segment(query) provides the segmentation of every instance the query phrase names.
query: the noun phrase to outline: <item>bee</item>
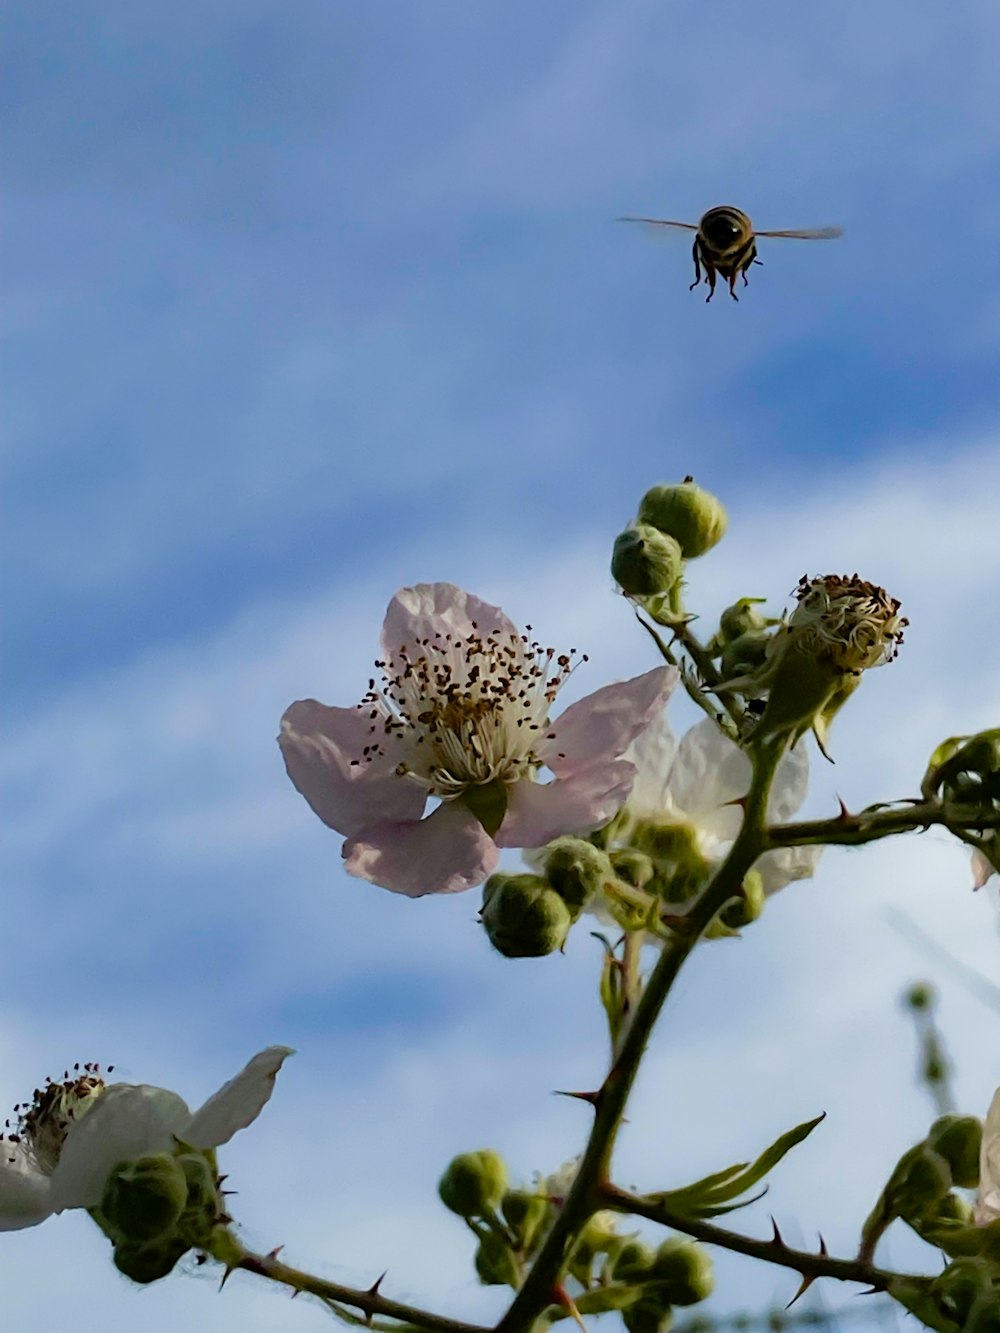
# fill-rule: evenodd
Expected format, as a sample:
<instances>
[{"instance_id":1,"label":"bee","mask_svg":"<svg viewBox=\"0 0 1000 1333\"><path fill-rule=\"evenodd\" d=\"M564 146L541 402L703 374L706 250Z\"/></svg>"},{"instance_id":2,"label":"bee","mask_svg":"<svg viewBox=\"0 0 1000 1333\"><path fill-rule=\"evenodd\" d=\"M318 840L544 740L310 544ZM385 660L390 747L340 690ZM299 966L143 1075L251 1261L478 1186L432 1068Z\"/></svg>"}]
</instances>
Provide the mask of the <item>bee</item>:
<instances>
[{"instance_id":1,"label":"bee","mask_svg":"<svg viewBox=\"0 0 1000 1333\"><path fill-rule=\"evenodd\" d=\"M694 290L702 280L702 268L709 291L706 301L710 301L715 291L717 274L727 281L732 299L739 301L735 289L737 278L742 275L744 286L748 285L747 270L753 264L762 263L757 257L756 241L758 237L827 240L842 236L842 229L835 227L805 230L755 231L749 217L739 209L730 205L712 207L694 224L644 217L621 217L619 221L638 222L653 227L685 229L696 233L692 253L695 269L695 279L689 290Z\"/></svg>"}]
</instances>

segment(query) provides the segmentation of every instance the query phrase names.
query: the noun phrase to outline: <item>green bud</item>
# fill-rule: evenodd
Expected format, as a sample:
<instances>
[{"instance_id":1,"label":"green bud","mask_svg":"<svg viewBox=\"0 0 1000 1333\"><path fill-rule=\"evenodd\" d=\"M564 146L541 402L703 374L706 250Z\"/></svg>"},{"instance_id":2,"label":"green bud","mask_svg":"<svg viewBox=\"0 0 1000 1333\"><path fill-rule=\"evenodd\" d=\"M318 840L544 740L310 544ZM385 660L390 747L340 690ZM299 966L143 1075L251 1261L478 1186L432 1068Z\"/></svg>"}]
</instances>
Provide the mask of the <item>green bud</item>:
<instances>
[{"instance_id":1,"label":"green bud","mask_svg":"<svg viewBox=\"0 0 1000 1333\"><path fill-rule=\"evenodd\" d=\"M723 611L720 617L720 635L725 642L729 643L750 632L765 630L768 625L776 622L763 616L756 608L766 599L758 598L742 598Z\"/></svg>"},{"instance_id":2,"label":"green bud","mask_svg":"<svg viewBox=\"0 0 1000 1333\"><path fill-rule=\"evenodd\" d=\"M663 1299L671 1305L688 1306L707 1299L715 1288L712 1262L709 1254L693 1241L674 1239L662 1242L656 1253L650 1277L660 1288Z\"/></svg>"},{"instance_id":3,"label":"green bud","mask_svg":"<svg viewBox=\"0 0 1000 1333\"><path fill-rule=\"evenodd\" d=\"M612 1281L623 1283L642 1283L648 1279L655 1260L655 1253L649 1245L639 1239L633 1239L626 1242L615 1257L611 1272Z\"/></svg>"},{"instance_id":4,"label":"green bud","mask_svg":"<svg viewBox=\"0 0 1000 1333\"><path fill-rule=\"evenodd\" d=\"M597 1255L608 1252L617 1248L621 1239L615 1229L615 1214L605 1211L595 1214L588 1220L579 1235L570 1255L567 1267L569 1273L584 1287L590 1286L594 1259Z\"/></svg>"},{"instance_id":5,"label":"green bud","mask_svg":"<svg viewBox=\"0 0 1000 1333\"><path fill-rule=\"evenodd\" d=\"M672 1309L647 1295L643 1295L637 1302L622 1313L622 1320L629 1333L667 1333L673 1322Z\"/></svg>"},{"instance_id":6,"label":"green bud","mask_svg":"<svg viewBox=\"0 0 1000 1333\"><path fill-rule=\"evenodd\" d=\"M632 832L631 841L635 849L645 854L653 861L656 873L653 880L647 887L668 902L684 903L701 889L711 870L711 865L700 851L698 830L694 825L681 819L665 819L660 821L645 820L637 821Z\"/></svg>"},{"instance_id":7,"label":"green bud","mask_svg":"<svg viewBox=\"0 0 1000 1333\"><path fill-rule=\"evenodd\" d=\"M113 1260L119 1271L136 1283L147 1284L167 1276L189 1248L186 1243L170 1235L144 1244L123 1240L114 1249Z\"/></svg>"},{"instance_id":8,"label":"green bud","mask_svg":"<svg viewBox=\"0 0 1000 1333\"><path fill-rule=\"evenodd\" d=\"M660 485L652 487L644 496L639 507L638 520L640 524L648 524L675 538L685 559L693 559L704 554L718 543L725 533L728 522L726 510L717 498L697 485L689 478L679 485Z\"/></svg>"},{"instance_id":9,"label":"green bud","mask_svg":"<svg viewBox=\"0 0 1000 1333\"><path fill-rule=\"evenodd\" d=\"M484 887L481 921L493 946L506 957L540 957L562 949L573 921L569 907L544 878L528 874L512 875L498 872L489 878Z\"/></svg>"},{"instance_id":10,"label":"green bud","mask_svg":"<svg viewBox=\"0 0 1000 1333\"><path fill-rule=\"evenodd\" d=\"M962 1188L975 1188L979 1183L980 1155L983 1129L982 1123L977 1117L953 1114L940 1117L932 1126L927 1138L928 1145L943 1157L949 1166L954 1184Z\"/></svg>"},{"instance_id":11,"label":"green bud","mask_svg":"<svg viewBox=\"0 0 1000 1333\"><path fill-rule=\"evenodd\" d=\"M948 1315L965 1323L978 1299L984 1295L992 1295L996 1299L995 1284L1000 1278L1000 1271L994 1263L982 1258L959 1258L951 1263L931 1284L930 1291Z\"/></svg>"},{"instance_id":12,"label":"green bud","mask_svg":"<svg viewBox=\"0 0 1000 1333\"><path fill-rule=\"evenodd\" d=\"M742 884L742 895L730 900L718 915L724 924L732 930L738 930L758 919L762 913L766 899L762 875L757 870L750 870L744 877Z\"/></svg>"},{"instance_id":13,"label":"green bud","mask_svg":"<svg viewBox=\"0 0 1000 1333\"><path fill-rule=\"evenodd\" d=\"M926 1011L933 1006L935 999L934 988L927 983L920 982L913 985L906 993L904 997L904 1003L912 1010L916 1012Z\"/></svg>"},{"instance_id":14,"label":"green bud","mask_svg":"<svg viewBox=\"0 0 1000 1333\"><path fill-rule=\"evenodd\" d=\"M613 852L610 859L612 871L617 878L630 886L641 889L647 886L655 875L655 867L651 858L646 854L634 849L628 848Z\"/></svg>"},{"instance_id":15,"label":"green bud","mask_svg":"<svg viewBox=\"0 0 1000 1333\"><path fill-rule=\"evenodd\" d=\"M474 1263L478 1277L483 1285L506 1285L516 1289L520 1280L517 1263L509 1249L496 1233L488 1232L482 1235L474 1259Z\"/></svg>"},{"instance_id":16,"label":"green bud","mask_svg":"<svg viewBox=\"0 0 1000 1333\"><path fill-rule=\"evenodd\" d=\"M552 1206L546 1198L539 1194L521 1189L516 1189L505 1192L501 1205L501 1211L504 1219L517 1239L517 1247L521 1252L530 1254L553 1213Z\"/></svg>"},{"instance_id":17,"label":"green bud","mask_svg":"<svg viewBox=\"0 0 1000 1333\"><path fill-rule=\"evenodd\" d=\"M653 526L639 523L624 530L615 540L611 562L612 576L626 594L633 596L647 597L666 592L674 588L680 579L683 567L681 548L676 540Z\"/></svg>"},{"instance_id":18,"label":"green bud","mask_svg":"<svg viewBox=\"0 0 1000 1333\"><path fill-rule=\"evenodd\" d=\"M219 1194L218 1179L214 1159L199 1151L190 1151L180 1155L178 1160L184 1174L187 1191L187 1203L177 1224L177 1233L192 1246L208 1247L224 1211L222 1200Z\"/></svg>"},{"instance_id":19,"label":"green bud","mask_svg":"<svg viewBox=\"0 0 1000 1333\"><path fill-rule=\"evenodd\" d=\"M1000 1333L1000 1295L995 1289L980 1295L970 1310L963 1328L963 1333Z\"/></svg>"},{"instance_id":20,"label":"green bud","mask_svg":"<svg viewBox=\"0 0 1000 1333\"><path fill-rule=\"evenodd\" d=\"M119 1164L109 1175L99 1209L118 1236L131 1242L144 1242L171 1232L182 1213L187 1197L187 1188L183 1170L175 1157L168 1153L161 1153Z\"/></svg>"},{"instance_id":21,"label":"green bud","mask_svg":"<svg viewBox=\"0 0 1000 1333\"><path fill-rule=\"evenodd\" d=\"M753 675L763 667L768 653L768 646L773 638L773 632L766 629L759 629L746 632L725 645L721 655L720 670L725 681Z\"/></svg>"},{"instance_id":22,"label":"green bud","mask_svg":"<svg viewBox=\"0 0 1000 1333\"><path fill-rule=\"evenodd\" d=\"M600 891L612 874L611 863L607 853L578 837L560 837L547 847L545 862L545 877L552 888L566 904L574 921L578 918L592 897Z\"/></svg>"},{"instance_id":23,"label":"green bud","mask_svg":"<svg viewBox=\"0 0 1000 1333\"><path fill-rule=\"evenodd\" d=\"M438 1188L439 1196L447 1208L463 1218L491 1216L501 1204L508 1186L507 1168L501 1156L493 1150L484 1149L459 1155L453 1159L439 1181Z\"/></svg>"},{"instance_id":24,"label":"green bud","mask_svg":"<svg viewBox=\"0 0 1000 1333\"><path fill-rule=\"evenodd\" d=\"M969 738L952 738L937 749L925 781L931 791L940 791L942 799L977 804L1000 800L1000 729L994 728Z\"/></svg>"},{"instance_id":25,"label":"green bud","mask_svg":"<svg viewBox=\"0 0 1000 1333\"><path fill-rule=\"evenodd\" d=\"M952 1188L952 1176L948 1164L941 1154L922 1142L909 1150L900 1160L886 1188L886 1196L896 1213L906 1220L925 1217L933 1212Z\"/></svg>"}]
</instances>

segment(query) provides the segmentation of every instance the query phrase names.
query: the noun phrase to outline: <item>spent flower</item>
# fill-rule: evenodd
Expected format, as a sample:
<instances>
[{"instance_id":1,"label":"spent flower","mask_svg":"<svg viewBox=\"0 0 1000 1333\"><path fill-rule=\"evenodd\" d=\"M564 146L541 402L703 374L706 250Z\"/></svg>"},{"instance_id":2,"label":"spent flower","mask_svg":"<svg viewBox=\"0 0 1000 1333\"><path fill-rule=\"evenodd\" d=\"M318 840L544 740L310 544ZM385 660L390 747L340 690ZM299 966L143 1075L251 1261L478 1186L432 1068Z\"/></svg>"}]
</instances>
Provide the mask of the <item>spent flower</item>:
<instances>
[{"instance_id":1,"label":"spent flower","mask_svg":"<svg viewBox=\"0 0 1000 1333\"><path fill-rule=\"evenodd\" d=\"M447 582L404 587L389 604L382 635L383 653L363 701L354 708L329 707L314 700L296 701L283 716L279 741L290 779L322 821L346 838L342 851L348 873L408 896L461 891L483 882L496 866L500 847L541 847L560 835L585 833L611 820L629 796L636 769L623 753L660 710L678 679L673 668L660 667L630 680L605 686L566 709L554 722L549 716L557 694L574 669L575 650L561 655L521 633L502 611ZM537 781L543 767L554 776L550 782Z\"/></svg>"}]
</instances>

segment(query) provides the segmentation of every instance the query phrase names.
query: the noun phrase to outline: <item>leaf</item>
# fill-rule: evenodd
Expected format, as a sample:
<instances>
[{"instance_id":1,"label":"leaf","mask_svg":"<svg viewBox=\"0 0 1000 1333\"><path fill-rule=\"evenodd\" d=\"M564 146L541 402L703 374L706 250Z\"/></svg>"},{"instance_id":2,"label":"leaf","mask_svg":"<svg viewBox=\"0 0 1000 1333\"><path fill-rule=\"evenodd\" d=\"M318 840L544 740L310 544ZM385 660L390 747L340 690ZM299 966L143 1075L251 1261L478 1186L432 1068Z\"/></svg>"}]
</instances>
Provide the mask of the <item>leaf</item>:
<instances>
[{"instance_id":1,"label":"leaf","mask_svg":"<svg viewBox=\"0 0 1000 1333\"><path fill-rule=\"evenodd\" d=\"M674 1211L693 1217L710 1218L746 1206L760 1198L766 1190L749 1199L736 1202L740 1196L759 1183L782 1159L791 1149L804 1140L825 1117L824 1113L817 1117L799 1125L782 1135L762 1153L752 1164L740 1163L705 1177L690 1185L676 1190L659 1192L648 1196Z\"/></svg>"}]
</instances>

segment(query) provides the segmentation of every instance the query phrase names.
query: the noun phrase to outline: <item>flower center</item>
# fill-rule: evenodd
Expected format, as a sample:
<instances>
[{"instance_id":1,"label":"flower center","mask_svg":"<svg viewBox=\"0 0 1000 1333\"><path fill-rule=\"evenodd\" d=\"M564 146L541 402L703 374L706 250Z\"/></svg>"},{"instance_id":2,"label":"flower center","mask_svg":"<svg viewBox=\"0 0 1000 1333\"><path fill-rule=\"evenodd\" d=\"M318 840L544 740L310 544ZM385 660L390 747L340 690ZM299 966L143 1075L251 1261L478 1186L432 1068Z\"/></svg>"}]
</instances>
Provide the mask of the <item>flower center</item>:
<instances>
[{"instance_id":1,"label":"flower center","mask_svg":"<svg viewBox=\"0 0 1000 1333\"><path fill-rule=\"evenodd\" d=\"M105 1083L98 1064L89 1062L64 1072L63 1081L57 1082L47 1079L44 1087L35 1090L32 1102L14 1106L15 1121L13 1128L9 1119L6 1123L6 1133L0 1135L0 1140L23 1145L32 1155L41 1169L50 1175L55 1168L71 1124L92 1107L105 1090ZM112 1072L114 1066L108 1066L107 1073Z\"/></svg>"},{"instance_id":2,"label":"flower center","mask_svg":"<svg viewBox=\"0 0 1000 1333\"><path fill-rule=\"evenodd\" d=\"M384 752L379 736L390 736L403 745L405 757L396 768L397 774L418 783L430 795L450 800L471 786L496 781L515 782L531 775L542 764L535 747L548 733L549 711L557 693L573 671L576 650L561 655L518 633L480 635L474 623L472 632L464 636L443 632L401 647L390 661L376 661L382 682L372 678L359 708L369 710L372 740L356 762L369 761Z\"/></svg>"},{"instance_id":3,"label":"flower center","mask_svg":"<svg viewBox=\"0 0 1000 1333\"><path fill-rule=\"evenodd\" d=\"M897 656L908 620L899 615L899 600L890 599L884 589L854 576L829 575L810 579L804 574L794 592L799 604L788 621L801 651L830 662L843 672L857 674L866 669L887 663Z\"/></svg>"}]
</instances>

